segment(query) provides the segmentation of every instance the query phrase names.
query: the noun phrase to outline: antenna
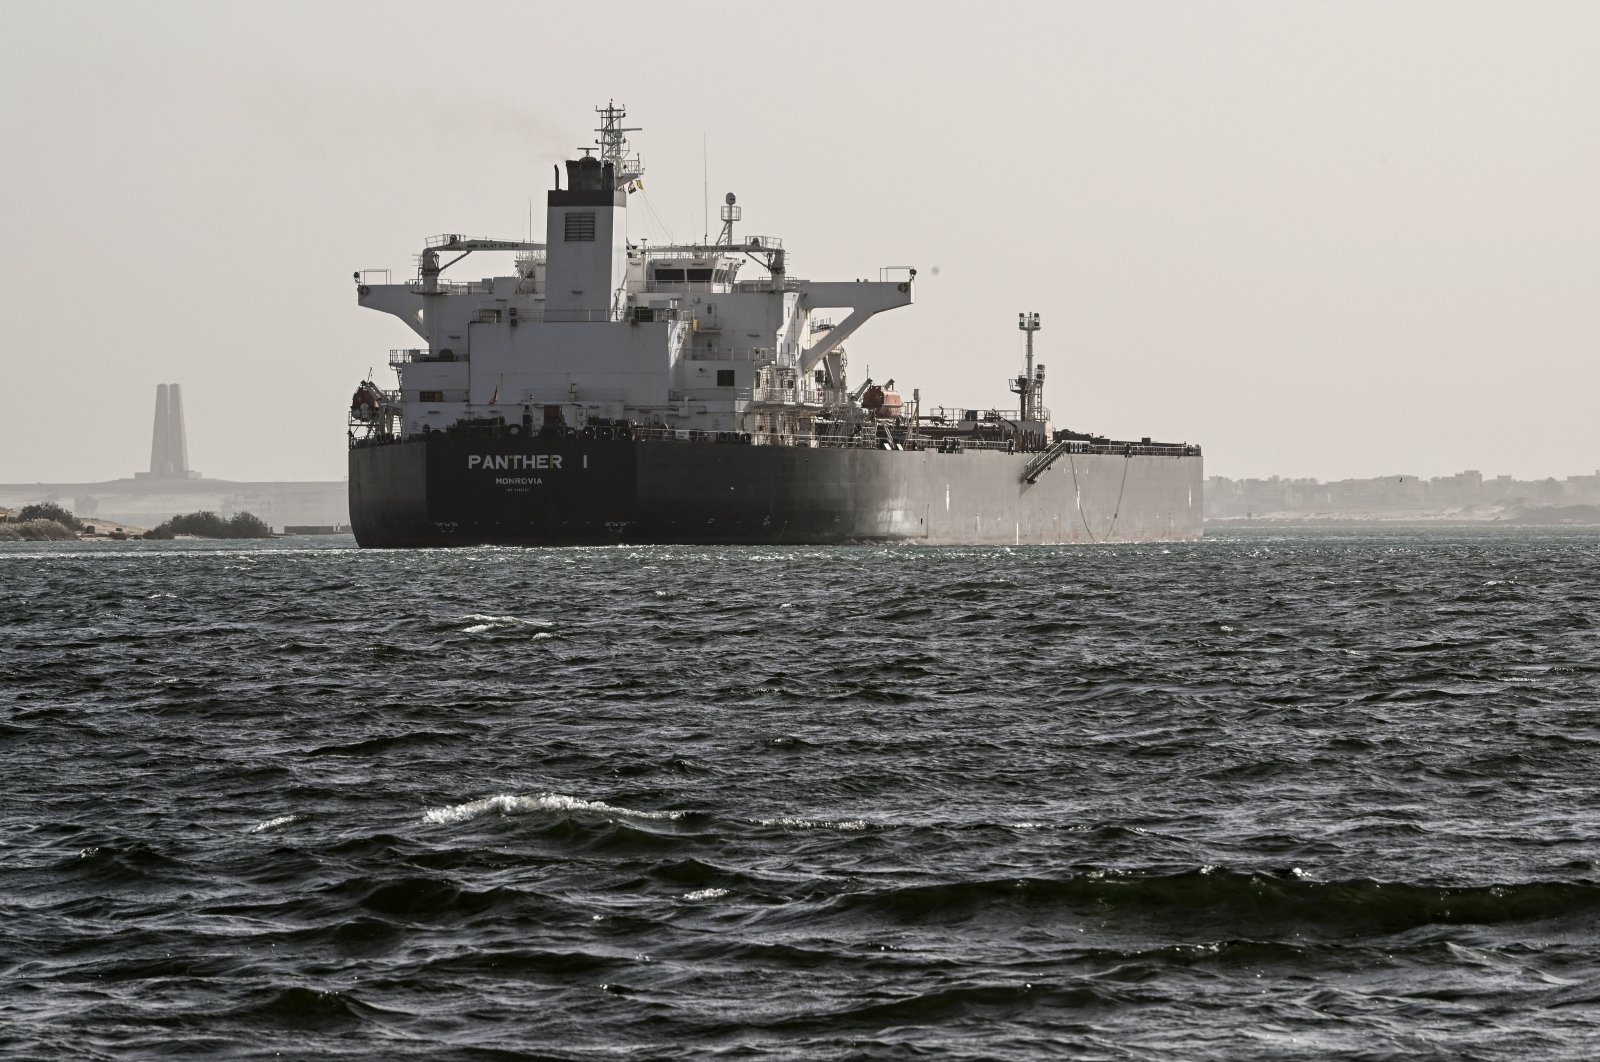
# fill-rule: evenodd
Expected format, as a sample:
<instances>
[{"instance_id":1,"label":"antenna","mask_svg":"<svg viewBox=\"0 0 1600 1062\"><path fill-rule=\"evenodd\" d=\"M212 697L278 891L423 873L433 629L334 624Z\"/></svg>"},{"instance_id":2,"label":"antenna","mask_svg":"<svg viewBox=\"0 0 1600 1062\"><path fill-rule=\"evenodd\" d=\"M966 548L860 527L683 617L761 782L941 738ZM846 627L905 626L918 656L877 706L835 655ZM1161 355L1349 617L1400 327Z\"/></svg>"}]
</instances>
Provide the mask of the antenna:
<instances>
[{"instance_id":1,"label":"antenna","mask_svg":"<svg viewBox=\"0 0 1600 1062\"><path fill-rule=\"evenodd\" d=\"M706 135L704 130L702 136L703 146L703 214L704 224L702 244L709 243L709 206L708 157Z\"/></svg>"}]
</instances>

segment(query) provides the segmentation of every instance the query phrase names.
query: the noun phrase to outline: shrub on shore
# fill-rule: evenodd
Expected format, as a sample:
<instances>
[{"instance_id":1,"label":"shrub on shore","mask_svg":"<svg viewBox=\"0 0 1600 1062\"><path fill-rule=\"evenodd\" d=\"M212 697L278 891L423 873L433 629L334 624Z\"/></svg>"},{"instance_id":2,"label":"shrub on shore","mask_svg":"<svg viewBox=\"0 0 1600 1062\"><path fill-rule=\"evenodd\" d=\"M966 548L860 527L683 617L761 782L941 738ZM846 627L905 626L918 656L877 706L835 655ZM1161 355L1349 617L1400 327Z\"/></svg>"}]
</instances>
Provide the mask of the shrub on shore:
<instances>
[{"instance_id":1,"label":"shrub on shore","mask_svg":"<svg viewBox=\"0 0 1600 1062\"><path fill-rule=\"evenodd\" d=\"M77 539L78 532L60 521L48 519L30 519L30 520L0 524L0 541L55 541Z\"/></svg>"},{"instance_id":2,"label":"shrub on shore","mask_svg":"<svg viewBox=\"0 0 1600 1062\"><path fill-rule=\"evenodd\" d=\"M148 539L170 539L180 535L219 539L255 539L273 537L270 528L259 518L249 512L241 512L228 519L209 511L195 513L176 516L145 533L144 537Z\"/></svg>"},{"instance_id":3,"label":"shrub on shore","mask_svg":"<svg viewBox=\"0 0 1600 1062\"><path fill-rule=\"evenodd\" d=\"M18 510L13 518L13 522L24 523L43 521L52 521L74 531L82 531L82 523L73 513L58 504L45 502L30 504Z\"/></svg>"}]
</instances>

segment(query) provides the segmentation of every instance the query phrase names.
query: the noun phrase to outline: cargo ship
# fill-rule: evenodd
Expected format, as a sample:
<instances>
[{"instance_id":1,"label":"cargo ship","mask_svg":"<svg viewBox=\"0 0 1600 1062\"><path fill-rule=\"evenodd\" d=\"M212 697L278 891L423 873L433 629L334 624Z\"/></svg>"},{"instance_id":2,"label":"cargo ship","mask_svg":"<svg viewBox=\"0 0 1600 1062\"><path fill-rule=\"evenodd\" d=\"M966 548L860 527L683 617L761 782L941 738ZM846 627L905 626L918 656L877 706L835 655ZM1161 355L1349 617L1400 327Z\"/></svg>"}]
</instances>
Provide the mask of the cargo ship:
<instances>
[{"instance_id":1,"label":"cargo ship","mask_svg":"<svg viewBox=\"0 0 1600 1062\"><path fill-rule=\"evenodd\" d=\"M397 283L383 270L355 272L358 305L395 315L420 338L388 355L398 387L362 380L348 410L351 529L363 548L487 545L928 543L1005 545L1187 540L1201 535L1203 472L1198 445L1118 439L1057 426L1044 403L1045 365L1033 362L1038 313L1018 314L1027 352L1007 384L1016 408L924 407L920 389L849 378L845 343L875 315L914 303L916 269L882 268L874 279L816 281L790 276L782 239L738 231L742 210L731 192L720 209L721 232L698 243L662 245L628 233L629 200L642 191L643 165L629 144L623 106L600 106L596 143L557 168L547 199L545 242L444 235L425 241L415 275ZM467 256L493 253L511 262L503 274L474 279L445 278Z\"/></svg>"}]
</instances>

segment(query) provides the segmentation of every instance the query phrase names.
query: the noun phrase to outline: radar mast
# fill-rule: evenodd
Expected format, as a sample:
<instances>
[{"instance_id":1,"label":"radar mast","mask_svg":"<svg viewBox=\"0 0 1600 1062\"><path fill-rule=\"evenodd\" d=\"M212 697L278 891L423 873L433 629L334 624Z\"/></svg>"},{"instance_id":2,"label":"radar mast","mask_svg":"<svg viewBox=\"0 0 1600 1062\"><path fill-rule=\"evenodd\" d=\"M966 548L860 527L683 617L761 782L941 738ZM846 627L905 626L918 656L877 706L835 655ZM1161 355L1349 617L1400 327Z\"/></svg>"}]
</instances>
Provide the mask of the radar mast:
<instances>
[{"instance_id":1,"label":"radar mast","mask_svg":"<svg viewBox=\"0 0 1600 1062\"><path fill-rule=\"evenodd\" d=\"M721 208L720 217L723 224L716 246L731 248L733 239L733 224L741 219L742 209L736 205L736 197L734 193L728 192L725 197L725 205Z\"/></svg>"},{"instance_id":2,"label":"radar mast","mask_svg":"<svg viewBox=\"0 0 1600 1062\"><path fill-rule=\"evenodd\" d=\"M1046 419L1039 401L1044 382L1044 367L1041 363L1035 371L1034 358L1034 335L1040 328L1040 315L1036 312L1018 312L1018 328L1026 334L1025 372L1012 383L1011 390L1021 397L1020 419L1025 422Z\"/></svg>"},{"instance_id":3,"label":"radar mast","mask_svg":"<svg viewBox=\"0 0 1600 1062\"><path fill-rule=\"evenodd\" d=\"M596 111L601 117L602 125L594 131L600 134L596 142L599 148L599 157L602 163L610 162L614 168L616 187L623 188L640 178L644 172L641 159L636 153L630 157L626 133L641 131L641 127L623 127L621 123L626 114L625 106L618 106L612 100L604 107L597 107Z\"/></svg>"}]
</instances>

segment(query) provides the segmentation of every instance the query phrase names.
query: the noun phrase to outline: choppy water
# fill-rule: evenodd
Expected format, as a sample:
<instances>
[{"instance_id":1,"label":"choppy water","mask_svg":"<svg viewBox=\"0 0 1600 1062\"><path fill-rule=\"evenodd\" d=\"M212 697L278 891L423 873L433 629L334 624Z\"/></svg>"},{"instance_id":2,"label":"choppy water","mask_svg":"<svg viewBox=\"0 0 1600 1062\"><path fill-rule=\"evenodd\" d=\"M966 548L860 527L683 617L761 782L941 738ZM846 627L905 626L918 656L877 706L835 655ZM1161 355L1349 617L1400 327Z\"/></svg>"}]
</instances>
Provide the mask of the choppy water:
<instances>
[{"instance_id":1,"label":"choppy water","mask_svg":"<svg viewBox=\"0 0 1600 1062\"><path fill-rule=\"evenodd\" d=\"M1592 1058L1600 1041L1600 655L1596 532L1411 531L1216 534L1199 545L1045 549L631 549L360 553L339 541L5 545L0 557L0 1052L8 1057L849 1058Z\"/></svg>"}]
</instances>

